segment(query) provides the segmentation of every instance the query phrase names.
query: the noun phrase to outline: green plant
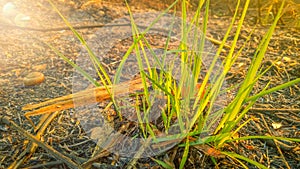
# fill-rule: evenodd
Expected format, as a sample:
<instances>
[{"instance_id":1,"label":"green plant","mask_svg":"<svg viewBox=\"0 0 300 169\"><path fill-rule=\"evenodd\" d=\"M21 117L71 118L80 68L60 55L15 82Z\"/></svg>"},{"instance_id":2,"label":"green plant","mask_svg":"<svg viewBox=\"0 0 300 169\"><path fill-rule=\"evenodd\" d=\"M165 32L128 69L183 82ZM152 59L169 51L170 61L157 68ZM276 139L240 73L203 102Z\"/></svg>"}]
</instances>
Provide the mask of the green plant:
<instances>
[{"instance_id":1,"label":"green plant","mask_svg":"<svg viewBox=\"0 0 300 169\"><path fill-rule=\"evenodd\" d=\"M233 101L217 112L218 114L223 116L218 126L212 134L203 138L199 138L201 133L205 130L205 126L209 117L213 111L212 107L216 101L217 96L223 92L222 85L224 84L226 75L238 57L243 48L235 52L238 40L250 1L246 1L243 9L229 53L223 61L223 70L218 69L219 76L214 77L210 83L209 80L212 76L217 61L231 31L239 10L240 0L238 1L232 21L224 38L213 58L212 62L195 97L190 97L182 98L182 91L186 85L192 86L191 95L196 87L198 79L203 69L202 63L205 39L204 37L199 41L195 38L190 45L188 39L189 34L198 34L191 27L192 24L199 28L205 37L207 29L209 6L210 1L200 0L196 11L192 18L190 26L188 25L186 1L181 0L181 9L182 27L181 42L177 50L171 51L180 55L182 78L176 83L172 78L172 69L164 70L165 63L157 61L157 67L163 71L158 72L153 69L149 63L145 68L142 60L144 60L148 63L148 57L157 57L145 37L148 30L166 13L180 1L176 0L172 5L159 15L150 26L141 33L138 30L128 4L128 10L131 17L131 21L133 38L133 43L121 60L120 66L116 73L114 82L111 82L106 72L83 38L59 12L51 2L52 6L60 15L76 36L88 51L92 63L93 63L104 86L119 82L121 73L121 69L129 55L134 51L136 55L144 88L143 94L144 98L141 104L141 109L136 107L142 137L147 138L151 137L157 142L169 141L178 139L183 139L184 143L179 146L184 146L184 153L181 161L180 168L184 168L188 155L190 146L202 144L209 144L214 145L214 149L221 150L225 143L238 140L259 138L264 139L271 139L290 140L300 142L300 139L296 139L267 136L244 137L236 139L232 139L237 132L250 121L250 119L240 125L241 121L258 98L275 91L291 86L300 82L300 78L291 81L276 87L269 89L267 85L263 91L256 94L250 95L254 85L257 81L269 68L261 71L260 67L272 35L276 25L281 16L284 5L283 1L269 30L262 40L254 55L246 76L239 88L238 92ZM155 91L158 90L166 96L166 108L162 110L161 115L163 120L165 133L168 133L174 115L178 122L178 126L181 132L178 134L162 138L158 138L155 134L155 127L147 119L153 101L150 96L148 88L149 84L150 81ZM245 164L239 160L243 160L260 168L266 168L266 167L250 159L231 152L226 152L220 151L220 153L237 160L243 166L247 168ZM100 85L76 65L54 48L52 49L80 72L89 80L97 86ZM153 158L157 163L167 168L172 168L169 164ZM205 9L203 17L203 23L200 25L201 10L205 4ZM191 116L184 111L182 110L189 109L193 112ZM168 46L168 39L165 45L165 53L171 52L167 50ZM113 91L109 91L114 102L115 98ZM152 51L150 56L146 54L145 49ZM144 71L146 69L150 70L148 74ZM196 141L189 140L192 136ZM119 105L115 104L117 111ZM192 76L189 75L190 71L186 70L191 70ZM141 110L145 112L142 116ZM120 117L122 116L122 112L120 112Z\"/></svg>"}]
</instances>

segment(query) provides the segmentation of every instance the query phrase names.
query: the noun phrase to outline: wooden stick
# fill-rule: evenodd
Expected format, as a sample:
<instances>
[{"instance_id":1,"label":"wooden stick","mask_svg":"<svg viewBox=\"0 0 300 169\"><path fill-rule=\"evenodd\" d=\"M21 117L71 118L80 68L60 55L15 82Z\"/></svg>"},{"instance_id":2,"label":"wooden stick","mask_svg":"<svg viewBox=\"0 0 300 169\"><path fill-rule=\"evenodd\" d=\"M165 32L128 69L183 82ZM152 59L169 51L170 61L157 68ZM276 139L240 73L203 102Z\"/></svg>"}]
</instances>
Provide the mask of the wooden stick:
<instances>
[{"instance_id":1,"label":"wooden stick","mask_svg":"<svg viewBox=\"0 0 300 169\"><path fill-rule=\"evenodd\" d=\"M25 117L27 118L31 116L42 115L42 114L51 113L57 111L65 110L70 108L74 108L74 104L76 104L76 106L80 106L87 105L99 102L110 99L112 95L116 96L124 94L129 94L139 90L143 90L144 89L144 85L141 78L140 77L126 82L121 83L117 85L107 86L107 90L104 86L89 89L72 94L53 99L40 103L32 105L27 105L22 108L22 110L33 110L33 111L25 113ZM146 82L147 87L148 87L150 83Z\"/></svg>"}]
</instances>

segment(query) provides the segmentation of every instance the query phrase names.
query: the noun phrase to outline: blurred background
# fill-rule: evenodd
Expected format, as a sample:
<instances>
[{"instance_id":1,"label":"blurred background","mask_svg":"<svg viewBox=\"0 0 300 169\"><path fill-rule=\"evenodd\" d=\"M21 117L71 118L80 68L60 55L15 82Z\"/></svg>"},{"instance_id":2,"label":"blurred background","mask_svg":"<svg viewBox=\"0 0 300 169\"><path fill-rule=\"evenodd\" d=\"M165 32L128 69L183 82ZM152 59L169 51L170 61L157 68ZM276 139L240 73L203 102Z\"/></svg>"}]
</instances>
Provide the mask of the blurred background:
<instances>
[{"instance_id":1,"label":"blurred background","mask_svg":"<svg viewBox=\"0 0 300 169\"><path fill-rule=\"evenodd\" d=\"M248 21L251 21L252 23L271 24L281 4L282 0L251 0L248 12ZM280 22L282 24L294 27L300 27L300 0L285 0L285 6L284 13ZM210 0L211 6L211 14L221 17L222 16L231 16L234 14L235 8L237 4L237 0ZM175 1L173 0L129 0L129 4L143 8L151 8L157 10L161 10L165 9ZM189 0L187 7L194 10L198 7L199 0ZM124 0L102 0L105 1L120 3L124 3ZM246 0L241 0L241 4L239 8L241 12L243 7ZM92 1L86 1L88 3ZM177 8L181 8L178 5Z\"/></svg>"}]
</instances>

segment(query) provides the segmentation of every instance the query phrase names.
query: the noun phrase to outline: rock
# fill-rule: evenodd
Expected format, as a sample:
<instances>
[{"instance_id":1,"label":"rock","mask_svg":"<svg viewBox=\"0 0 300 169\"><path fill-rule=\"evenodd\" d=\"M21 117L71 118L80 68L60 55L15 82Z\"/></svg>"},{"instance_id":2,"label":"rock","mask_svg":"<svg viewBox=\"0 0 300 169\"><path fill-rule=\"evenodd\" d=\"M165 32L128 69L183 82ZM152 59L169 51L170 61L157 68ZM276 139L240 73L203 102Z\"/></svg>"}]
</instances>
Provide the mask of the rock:
<instances>
[{"instance_id":1,"label":"rock","mask_svg":"<svg viewBox=\"0 0 300 169\"><path fill-rule=\"evenodd\" d=\"M43 82L45 78L43 73L37 72L34 72L30 73L26 76L24 77L23 82L25 86L32 86L37 85Z\"/></svg>"}]
</instances>

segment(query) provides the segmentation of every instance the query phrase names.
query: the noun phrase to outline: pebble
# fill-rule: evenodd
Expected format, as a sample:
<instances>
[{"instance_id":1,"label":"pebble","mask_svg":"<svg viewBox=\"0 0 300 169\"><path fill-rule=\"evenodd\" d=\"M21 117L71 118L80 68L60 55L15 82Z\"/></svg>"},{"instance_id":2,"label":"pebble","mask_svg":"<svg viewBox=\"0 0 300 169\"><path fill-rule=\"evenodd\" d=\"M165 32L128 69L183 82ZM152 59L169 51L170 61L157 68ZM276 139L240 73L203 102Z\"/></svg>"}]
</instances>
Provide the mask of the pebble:
<instances>
[{"instance_id":1,"label":"pebble","mask_svg":"<svg viewBox=\"0 0 300 169\"><path fill-rule=\"evenodd\" d=\"M41 83L45 80L44 74L39 72L33 72L31 73L30 73L26 76L24 77L23 82L25 86L32 86L37 85Z\"/></svg>"}]
</instances>

